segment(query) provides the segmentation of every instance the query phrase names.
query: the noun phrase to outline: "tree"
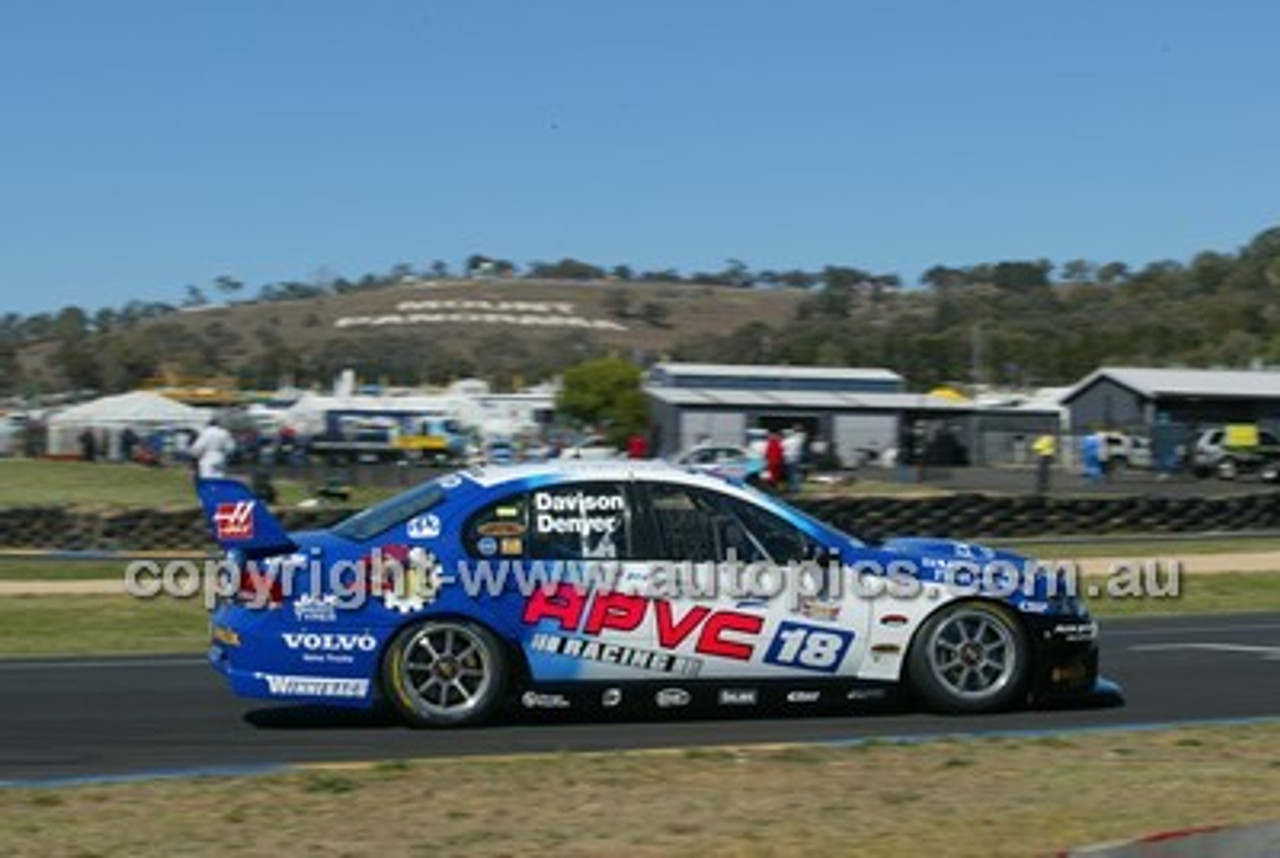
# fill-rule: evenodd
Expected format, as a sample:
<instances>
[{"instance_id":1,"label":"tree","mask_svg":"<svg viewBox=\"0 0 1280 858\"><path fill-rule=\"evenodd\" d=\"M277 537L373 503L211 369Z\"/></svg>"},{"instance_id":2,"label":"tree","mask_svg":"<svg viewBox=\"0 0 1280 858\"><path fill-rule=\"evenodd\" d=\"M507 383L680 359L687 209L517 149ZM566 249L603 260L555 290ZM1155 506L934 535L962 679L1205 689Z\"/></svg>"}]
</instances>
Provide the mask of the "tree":
<instances>
[{"instance_id":1,"label":"tree","mask_svg":"<svg viewBox=\"0 0 1280 858\"><path fill-rule=\"evenodd\" d=\"M1099 266L1097 270L1097 278L1099 282L1106 284L1112 284L1124 281L1129 277L1129 267L1126 263L1118 261L1112 261Z\"/></svg>"},{"instance_id":2,"label":"tree","mask_svg":"<svg viewBox=\"0 0 1280 858\"><path fill-rule=\"evenodd\" d=\"M89 343L88 316L84 310L77 306L67 306L59 312L53 322L53 333L57 341L54 360L69 388L98 388L101 382L99 357Z\"/></svg>"},{"instance_id":3,"label":"tree","mask_svg":"<svg viewBox=\"0 0 1280 858\"><path fill-rule=\"evenodd\" d=\"M747 265L742 261L731 257L726 262L726 267L716 277L723 284L740 288L747 288L753 283L755 278Z\"/></svg>"},{"instance_id":4,"label":"tree","mask_svg":"<svg viewBox=\"0 0 1280 858\"><path fill-rule=\"evenodd\" d=\"M214 286L228 301L242 290L244 286L243 282L226 275L218 276L214 281Z\"/></svg>"},{"instance_id":5,"label":"tree","mask_svg":"<svg viewBox=\"0 0 1280 858\"><path fill-rule=\"evenodd\" d=\"M776 283L788 288L805 289L811 288L819 282L819 278L817 274L797 269L792 269L776 273Z\"/></svg>"},{"instance_id":6,"label":"tree","mask_svg":"<svg viewBox=\"0 0 1280 858\"><path fill-rule=\"evenodd\" d=\"M557 398L557 407L564 413L580 422L604 427L612 443L619 446L634 432L646 430L647 410L641 386L641 370L633 364L618 357L605 357L581 363L564 370L562 388Z\"/></svg>"},{"instance_id":7,"label":"tree","mask_svg":"<svg viewBox=\"0 0 1280 858\"><path fill-rule=\"evenodd\" d=\"M1073 259L1062 264L1061 275L1064 281L1080 284L1088 282L1096 277L1096 266L1090 261L1083 259Z\"/></svg>"},{"instance_id":8,"label":"tree","mask_svg":"<svg viewBox=\"0 0 1280 858\"><path fill-rule=\"evenodd\" d=\"M840 266L826 266L819 274L819 280L827 290L854 290L863 284L872 282L874 278L870 273L856 268Z\"/></svg>"},{"instance_id":9,"label":"tree","mask_svg":"<svg viewBox=\"0 0 1280 858\"><path fill-rule=\"evenodd\" d=\"M448 264L444 260L436 259L429 263L428 270L432 278L442 279L450 277L450 270Z\"/></svg>"},{"instance_id":10,"label":"tree","mask_svg":"<svg viewBox=\"0 0 1280 858\"><path fill-rule=\"evenodd\" d=\"M189 283L186 287L185 297L182 303L182 307L191 308L206 306L209 302L203 291L198 287Z\"/></svg>"},{"instance_id":11,"label":"tree","mask_svg":"<svg viewBox=\"0 0 1280 858\"><path fill-rule=\"evenodd\" d=\"M1012 292L1024 292L1048 287L1050 283L1049 276L1053 266L1049 261L1041 259L1033 262L1027 261L1003 261L996 264L993 271L991 281L997 288Z\"/></svg>"},{"instance_id":12,"label":"tree","mask_svg":"<svg viewBox=\"0 0 1280 858\"><path fill-rule=\"evenodd\" d=\"M635 271L629 266L624 264L614 266L610 273L614 279L626 282L635 279Z\"/></svg>"},{"instance_id":13,"label":"tree","mask_svg":"<svg viewBox=\"0 0 1280 858\"><path fill-rule=\"evenodd\" d=\"M606 273L603 268L571 258L563 258L559 262L551 263L537 261L530 263L527 269L526 277L534 279L565 280L605 280Z\"/></svg>"}]
</instances>

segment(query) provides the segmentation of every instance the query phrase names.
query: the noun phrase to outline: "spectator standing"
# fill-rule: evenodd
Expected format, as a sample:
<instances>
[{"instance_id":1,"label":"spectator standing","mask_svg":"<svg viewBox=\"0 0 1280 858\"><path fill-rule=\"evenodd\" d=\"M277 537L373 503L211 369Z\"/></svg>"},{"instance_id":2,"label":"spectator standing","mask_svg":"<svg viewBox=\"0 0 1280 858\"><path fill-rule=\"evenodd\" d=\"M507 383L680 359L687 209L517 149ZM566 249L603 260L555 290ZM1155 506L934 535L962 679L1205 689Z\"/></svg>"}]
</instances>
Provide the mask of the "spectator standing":
<instances>
[{"instance_id":1,"label":"spectator standing","mask_svg":"<svg viewBox=\"0 0 1280 858\"><path fill-rule=\"evenodd\" d=\"M786 476L786 487L789 494L795 494L799 492L801 486L803 474L804 454L807 438L801 426L796 426L787 432L782 441Z\"/></svg>"},{"instance_id":2,"label":"spectator standing","mask_svg":"<svg viewBox=\"0 0 1280 858\"><path fill-rule=\"evenodd\" d=\"M627 443L627 455L629 459L646 459L648 456L648 443L644 435L641 432L637 431L631 434Z\"/></svg>"},{"instance_id":3,"label":"spectator standing","mask_svg":"<svg viewBox=\"0 0 1280 858\"><path fill-rule=\"evenodd\" d=\"M765 453L766 471L771 483L777 491L782 491L785 487L786 478L785 457L782 439L776 431L770 431L765 446Z\"/></svg>"},{"instance_id":4,"label":"spectator standing","mask_svg":"<svg viewBox=\"0 0 1280 858\"><path fill-rule=\"evenodd\" d=\"M79 434L78 439L80 445L83 460L89 462L96 460L97 456L97 445L96 438L92 429L87 427Z\"/></svg>"},{"instance_id":5,"label":"spectator standing","mask_svg":"<svg viewBox=\"0 0 1280 858\"><path fill-rule=\"evenodd\" d=\"M211 419L209 423L190 446L188 452L198 462L198 473L201 478L224 477L227 458L235 449L235 443L230 433L216 419Z\"/></svg>"},{"instance_id":6,"label":"spectator standing","mask_svg":"<svg viewBox=\"0 0 1280 858\"><path fill-rule=\"evenodd\" d=\"M1052 434L1044 433L1034 440L1032 447L1037 459L1037 473L1036 488L1037 494L1044 495L1048 494L1050 486L1051 465L1056 454L1056 440Z\"/></svg>"}]
</instances>

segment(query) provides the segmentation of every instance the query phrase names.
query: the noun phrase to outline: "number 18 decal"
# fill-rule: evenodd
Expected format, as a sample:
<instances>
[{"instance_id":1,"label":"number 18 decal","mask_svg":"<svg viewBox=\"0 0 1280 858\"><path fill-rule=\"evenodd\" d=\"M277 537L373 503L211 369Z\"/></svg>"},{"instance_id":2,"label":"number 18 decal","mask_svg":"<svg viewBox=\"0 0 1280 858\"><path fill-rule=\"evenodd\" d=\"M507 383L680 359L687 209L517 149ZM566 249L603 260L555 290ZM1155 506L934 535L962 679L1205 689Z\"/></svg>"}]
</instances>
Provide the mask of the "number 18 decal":
<instances>
[{"instance_id":1,"label":"number 18 decal","mask_svg":"<svg viewBox=\"0 0 1280 858\"><path fill-rule=\"evenodd\" d=\"M850 632L785 621L779 624L779 629L764 657L765 662L782 666L831 673L836 672L855 636Z\"/></svg>"}]
</instances>

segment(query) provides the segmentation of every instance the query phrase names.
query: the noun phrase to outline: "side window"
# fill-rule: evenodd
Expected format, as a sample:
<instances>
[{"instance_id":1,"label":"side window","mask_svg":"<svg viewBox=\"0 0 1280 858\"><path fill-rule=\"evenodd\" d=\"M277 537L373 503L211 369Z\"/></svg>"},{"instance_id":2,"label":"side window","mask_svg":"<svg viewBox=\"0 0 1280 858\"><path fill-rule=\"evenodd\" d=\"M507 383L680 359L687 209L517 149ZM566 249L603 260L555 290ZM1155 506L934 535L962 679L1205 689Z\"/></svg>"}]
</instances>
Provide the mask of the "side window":
<instances>
[{"instance_id":1,"label":"side window","mask_svg":"<svg viewBox=\"0 0 1280 858\"><path fill-rule=\"evenodd\" d=\"M818 544L801 531L777 516L746 501L695 487L664 483L650 483L647 487L648 505L651 511L653 533L640 550L645 559L685 562L724 562L732 558L743 563L770 562L781 564L817 557Z\"/></svg>"},{"instance_id":2,"label":"side window","mask_svg":"<svg viewBox=\"0 0 1280 858\"><path fill-rule=\"evenodd\" d=\"M819 544L802 531L775 514L747 501L727 496L720 496L722 502L772 562L779 564L804 561L818 556Z\"/></svg>"},{"instance_id":3,"label":"side window","mask_svg":"<svg viewBox=\"0 0 1280 858\"><path fill-rule=\"evenodd\" d=\"M528 556L532 559L550 560L627 559L632 556L632 512L626 486L615 482L594 482L557 485L534 490L528 494Z\"/></svg>"},{"instance_id":4,"label":"side window","mask_svg":"<svg viewBox=\"0 0 1280 858\"><path fill-rule=\"evenodd\" d=\"M644 493L650 512L652 531L641 550L643 559L691 562L716 562L724 559L716 532L716 513L714 507L706 502L695 489L681 485L664 483L647 483Z\"/></svg>"},{"instance_id":5,"label":"side window","mask_svg":"<svg viewBox=\"0 0 1280 858\"><path fill-rule=\"evenodd\" d=\"M526 552L528 533L528 494L521 493L509 496L482 508L469 519L463 531L463 546L468 555L475 557L509 559L521 557Z\"/></svg>"}]
</instances>

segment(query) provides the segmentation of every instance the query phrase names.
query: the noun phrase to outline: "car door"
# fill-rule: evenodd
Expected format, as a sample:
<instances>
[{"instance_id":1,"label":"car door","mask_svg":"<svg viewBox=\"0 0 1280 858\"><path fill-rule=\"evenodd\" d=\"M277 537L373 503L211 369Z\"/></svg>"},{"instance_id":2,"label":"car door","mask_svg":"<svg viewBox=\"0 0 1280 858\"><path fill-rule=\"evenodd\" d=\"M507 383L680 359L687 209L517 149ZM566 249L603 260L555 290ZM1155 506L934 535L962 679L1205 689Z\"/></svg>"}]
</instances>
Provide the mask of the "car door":
<instances>
[{"instance_id":1,"label":"car door","mask_svg":"<svg viewBox=\"0 0 1280 858\"><path fill-rule=\"evenodd\" d=\"M631 641L692 662L699 678L817 676L855 676L864 653L870 608L854 589L845 587L838 561L833 571L823 568L823 560L833 547L746 496L681 482L649 480L636 483L632 568L647 581L651 602L649 623L630 630Z\"/></svg>"}]
</instances>

